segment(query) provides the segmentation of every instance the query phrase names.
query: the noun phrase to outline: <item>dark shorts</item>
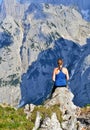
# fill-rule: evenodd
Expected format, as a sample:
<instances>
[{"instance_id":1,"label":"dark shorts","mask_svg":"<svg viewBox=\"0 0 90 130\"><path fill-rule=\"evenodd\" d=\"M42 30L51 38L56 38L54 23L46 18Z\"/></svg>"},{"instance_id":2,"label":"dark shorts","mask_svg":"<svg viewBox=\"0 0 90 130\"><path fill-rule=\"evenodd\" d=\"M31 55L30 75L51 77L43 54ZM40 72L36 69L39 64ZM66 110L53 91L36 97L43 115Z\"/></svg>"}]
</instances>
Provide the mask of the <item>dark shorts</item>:
<instances>
[{"instance_id":1,"label":"dark shorts","mask_svg":"<svg viewBox=\"0 0 90 130\"><path fill-rule=\"evenodd\" d=\"M53 90L52 88L52 93L50 94L53 94L54 93L56 88L62 87L66 87L68 85L56 86L54 84Z\"/></svg>"}]
</instances>

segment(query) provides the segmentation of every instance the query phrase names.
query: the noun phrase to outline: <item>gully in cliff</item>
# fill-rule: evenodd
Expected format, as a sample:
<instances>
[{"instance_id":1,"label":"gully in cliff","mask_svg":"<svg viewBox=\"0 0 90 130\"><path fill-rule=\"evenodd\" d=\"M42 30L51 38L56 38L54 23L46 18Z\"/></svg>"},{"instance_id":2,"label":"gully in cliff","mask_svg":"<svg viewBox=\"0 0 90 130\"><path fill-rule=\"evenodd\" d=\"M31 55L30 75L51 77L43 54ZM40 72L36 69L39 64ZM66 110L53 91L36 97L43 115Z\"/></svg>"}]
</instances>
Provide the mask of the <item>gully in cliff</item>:
<instances>
[{"instance_id":1,"label":"gully in cliff","mask_svg":"<svg viewBox=\"0 0 90 130\"><path fill-rule=\"evenodd\" d=\"M67 68L63 67L63 61L60 57L57 61L58 67L54 68L52 79L54 82L54 86L52 90L52 94L50 95L52 95L57 87L67 87L67 82L69 79L69 74Z\"/></svg>"}]
</instances>

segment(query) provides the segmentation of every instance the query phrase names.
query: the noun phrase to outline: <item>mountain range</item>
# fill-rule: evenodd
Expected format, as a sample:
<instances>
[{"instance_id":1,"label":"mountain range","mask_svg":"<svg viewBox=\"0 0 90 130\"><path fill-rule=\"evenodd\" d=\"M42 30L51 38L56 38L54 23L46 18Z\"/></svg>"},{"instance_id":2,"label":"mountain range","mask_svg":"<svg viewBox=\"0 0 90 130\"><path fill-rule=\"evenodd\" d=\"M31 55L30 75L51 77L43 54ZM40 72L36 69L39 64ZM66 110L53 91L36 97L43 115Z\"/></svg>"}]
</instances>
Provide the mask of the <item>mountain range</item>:
<instances>
[{"instance_id":1,"label":"mountain range","mask_svg":"<svg viewBox=\"0 0 90 130\"><path fill-rule=\"evenodd\" d=\"M45 99L49 97L52 87L53 87L52 76L53 69L57 66L57 60L60 56L64 61L64 66L68 68L70 76L70 79L68 83L70 92L71 90L74 94L73 102L78 106L83 106L90 103L90 61L90 24L89 20L90 20L89 16L90 10L89 11L90 2L85 2L85 0L81 1L81 0L77 1L67 0L67 2L64 0L50 0L42 1L44 0L34 1L28 0L26 1L24 0L16 2L16 0L3 0L0 9L0 68L1 73L0 78L0 102L6 102L13 105L17 105L19 102L19 107L20 107L28 103L41 104Z\"/></svg>"}]
</instances>

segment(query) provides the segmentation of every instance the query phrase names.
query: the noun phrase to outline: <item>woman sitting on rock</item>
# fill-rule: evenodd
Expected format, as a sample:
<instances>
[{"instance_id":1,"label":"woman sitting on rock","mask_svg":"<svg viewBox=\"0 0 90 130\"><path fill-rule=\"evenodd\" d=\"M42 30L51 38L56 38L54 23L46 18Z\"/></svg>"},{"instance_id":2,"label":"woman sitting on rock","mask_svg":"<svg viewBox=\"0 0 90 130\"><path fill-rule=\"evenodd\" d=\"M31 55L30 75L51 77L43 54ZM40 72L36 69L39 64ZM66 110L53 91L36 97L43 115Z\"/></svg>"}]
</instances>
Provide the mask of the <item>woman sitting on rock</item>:
<instances>
[{"instance_id":1,"label":"woman sitting on rock","mask_svg":"<svg viewBox=\"0 0 90 130\"><path fill-rule=\"evenodd\" d=\"M67 87L67 81L69 80L69 76L67 68L63 67L63 60L59 58L57 62L58 66L58 67L54 69L52 79L54 82L54 86L52 92L53 93L57 87Z\"/></svg>"}]
</instances>

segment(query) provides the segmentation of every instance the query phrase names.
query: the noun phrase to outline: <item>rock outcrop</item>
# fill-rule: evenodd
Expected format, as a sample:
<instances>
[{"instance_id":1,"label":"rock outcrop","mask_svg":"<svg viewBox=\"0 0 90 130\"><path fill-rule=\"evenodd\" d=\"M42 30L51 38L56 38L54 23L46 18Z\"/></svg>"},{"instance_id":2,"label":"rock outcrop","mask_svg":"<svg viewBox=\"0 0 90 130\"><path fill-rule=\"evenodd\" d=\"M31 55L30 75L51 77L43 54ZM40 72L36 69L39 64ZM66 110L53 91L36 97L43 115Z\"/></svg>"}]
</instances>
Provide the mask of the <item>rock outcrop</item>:
<instances>
[{"instance_id":1,"label":"rock outcrop","mask_svg":"<svg viewBox=\"0 0 90 130\"><path fill-rule=\"evenodd\" d=\"M48 111L48 108L51 109L51 111L52 113L50 118L49 115L47 115L48 112L46 114L44 110L42 113L41 113L39 109L40 106L39 105L36 113L35 128L34 126L33 130L38 130L36 129L43 130L83 130L81 129L85 127L76 119L79 117L80 113L81 112L79 107L75 106L72 101L73 97L73 94L66 88L57 88L52 96L52 98L47 100L44 105L43 108L44 106L47 110ZM34 112L35 106L34 106L32 111L31 112L25 108L25 113L27 113L27 117L30 119L32 115L33 111ZM58 112L57 114L57 112L58 108L60 112L61 111L62 114L61 115L62 120L60 121L58 117L60 113ZM55 111L55 112L52 111L53 109L50 107L57 105L58 107ZM43 116L41 115L45 114L44 117L44 118L42 118Z\"/></svg>"},{"instance_id":2,"label":"rock outcrop","mask_svg":"<svg viewBox=\"0 0 90 130\"><path fill-rule=\"evenodd\" d=\"M84 126L84 128L87 128L85 129L90 130L90 105L86 107L83 107L81 110L81 112L78 118L78 119Z\"/></svg>"}]
</instances>

